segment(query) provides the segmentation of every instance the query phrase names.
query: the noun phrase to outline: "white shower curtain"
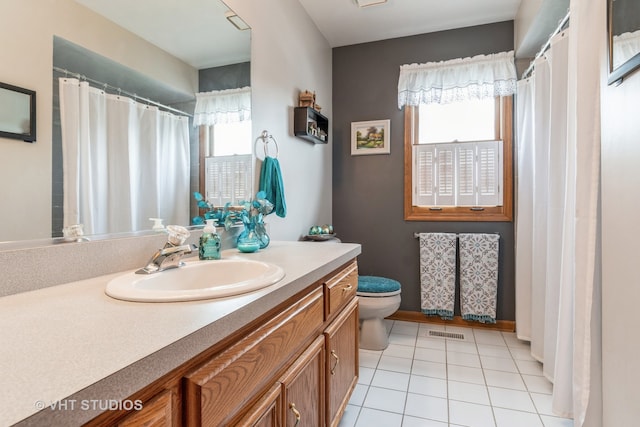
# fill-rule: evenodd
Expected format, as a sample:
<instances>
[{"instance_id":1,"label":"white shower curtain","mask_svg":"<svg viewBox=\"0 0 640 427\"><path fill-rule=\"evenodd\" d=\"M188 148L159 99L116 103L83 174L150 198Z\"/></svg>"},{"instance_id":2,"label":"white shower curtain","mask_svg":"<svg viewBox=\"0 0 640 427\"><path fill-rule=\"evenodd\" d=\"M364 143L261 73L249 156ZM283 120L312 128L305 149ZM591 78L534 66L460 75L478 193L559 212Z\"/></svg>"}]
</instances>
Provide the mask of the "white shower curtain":
<instances>
[{"instance_id":1,"label":"white shower curtain","mask_svg":"<svg viewBox=\"0 0 640 427\"><path fill-rule=\"evenodd\" d=\"M140 103L123 96L107 94L76 79L60 78L60 102L63 156L64 226L83 223L85 234L99 234L150 229L150 217L164 218L166 224L189 224L189 147L188 120Z\"/></svg>"},{"instance_id":2,"label":"white shower curtain","mask_svg":"<svg viewBox=\"0 0 640 427\"><path fill-rule=\"evenodd\" d=\"M556 414L574 418L574 426L599 425L601 417L601 402L599 353L601 338L598 289L599 285L598 268L600 256L598 241L599 148L600 138L599 94L601 53L604 30L603 7L595 0L571 1L571 28L554 38L546 55L536 61L534 76L518 83L517 104L518 173L516 215L516 327L519 338L531 341L532 355L543 363L543 372L553 383L553 409Z\"/></svg>"},{"instance_id":3,"label":"white shower curtain","mask_svg":"<svg viewBox=\"0 0 640 427\"><path fill-rule=\"evenodd\" d=\"M518 308L517 312L518 338L531 341L531 350L533 357L540 361L554 360L558 327L559 285L561 280L562 236L565 225L563 219L566 182L567 116L568 31L553 37L549 51L535 62L535 73L531 78L518 82L518 146L519 150L516 259ZM554 363L544 363L544 375L554 382Z\"/></svg>"}]
</instances>

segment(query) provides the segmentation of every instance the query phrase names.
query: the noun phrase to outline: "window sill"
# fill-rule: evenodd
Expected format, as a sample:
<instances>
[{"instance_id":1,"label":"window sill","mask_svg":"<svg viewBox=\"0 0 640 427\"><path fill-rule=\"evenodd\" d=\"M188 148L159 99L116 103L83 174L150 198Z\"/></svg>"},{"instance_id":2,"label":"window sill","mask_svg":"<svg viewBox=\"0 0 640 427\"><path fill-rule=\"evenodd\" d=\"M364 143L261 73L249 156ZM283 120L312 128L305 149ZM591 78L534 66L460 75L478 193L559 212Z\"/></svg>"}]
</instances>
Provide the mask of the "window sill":
<instances>
[{"instance_id":1,"label":"window sill","mask_svg":"<svg viewBox=\"0 0 640 427\"><path fill-rule=\"evenodd\" d=\"M405 206L404 220L409 221L461 221L478 222L482 221L493 222L510 222L513 220L512 211L504 206L492 207L486 207L482 210L472 210L468 207L444 207L438 210L433 210L428 207L418 206Z\"/></svg>"}]
</instances>

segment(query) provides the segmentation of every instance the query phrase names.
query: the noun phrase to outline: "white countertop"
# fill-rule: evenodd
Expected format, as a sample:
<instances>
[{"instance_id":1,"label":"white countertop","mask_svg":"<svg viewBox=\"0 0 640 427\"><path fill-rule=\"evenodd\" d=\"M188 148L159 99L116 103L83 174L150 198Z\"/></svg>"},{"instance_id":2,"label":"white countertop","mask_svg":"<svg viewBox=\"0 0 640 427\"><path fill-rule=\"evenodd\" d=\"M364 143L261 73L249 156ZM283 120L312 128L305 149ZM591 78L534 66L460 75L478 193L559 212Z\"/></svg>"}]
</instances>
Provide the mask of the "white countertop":
<instances>
[{"instance_id":1,"label":"white countertop","mask_svg":"<svg viewBox=\"0 0 640 427\"><path fill-rule=\"evenodd\" d=\"M121 400L170 371L337 268L360 253L360 245L328 242L272 242L268 248L252 254L242 254L235 249L224 251L223 258L237 257L270 262L280 266L287 272L283 280L267 288L240 296L214 300L162 303L139 303L116 300L105 295L104 289L109 280L123 272L0 298L0 389L4 391L0 407L0 425L11 425L25 419L24 425L73 425L87 421L102 412L97 408L86 409L87 400Z\"/></svg>"}]
</instances>

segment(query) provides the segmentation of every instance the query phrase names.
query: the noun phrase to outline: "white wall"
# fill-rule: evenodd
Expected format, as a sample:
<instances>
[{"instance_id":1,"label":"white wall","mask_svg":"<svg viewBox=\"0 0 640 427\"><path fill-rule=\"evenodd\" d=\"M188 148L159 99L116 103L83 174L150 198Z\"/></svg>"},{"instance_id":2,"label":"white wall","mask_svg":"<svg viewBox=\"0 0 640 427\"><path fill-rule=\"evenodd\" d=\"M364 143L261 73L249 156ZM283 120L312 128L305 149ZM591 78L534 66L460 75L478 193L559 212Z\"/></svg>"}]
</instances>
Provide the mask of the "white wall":
<instances>
[{"instance_id":1,"label":"white wall","mask_svg":"<svg viewBox=\"0 0 640 427\"><path fill-rule=\"evenodd\" d=\"M603 76L602 107L602 147L601 151L602 197L602 292L603 344L602 348L603 368L603 426L636 427L640 418L640 406L638 402L638 385L640 381L640 333L636 330L640 292L640 273L638 269L640 230L640 174L637 169L640 162L640 102L640 69L618 86L606 86L606 75Z\"/></svg>"},{"instance_id":2,"label":"white wall","mask_svg":"<svg viewBox=\"0 0 640 427\"><path fill-rule=\"evenodd\" d=\"M332 52L328 43L320 33L297 0L225 0L227 4L252 27L252 48L251 71L253 110L253 139L263 130L268 130L277 140L279 147L279 161L281 165L288 213L283 220L273 214L266 218L272 240L297 240L301 235L306 234L311 225L331 223L332 201L332 171L331 164L332 135L329 136L329 144L313 144L293 136L293 107L297 105L299 90L316 91L317 103L322 106L322 114L331 119L332 89ZM262 159L262 154L259 149L257 153Z\"/></svg>"},{"instance_id":3,"label":"white wall","mask_svg":"<svg viewBox=\"0 0 640 427\"><path fill-rule=\"evenodd\" d=\"M2 43L2 62L0 66L0 81L36 91L37 105L37 142L30 144L12 139L0 138L0 241L51 237L51 164L53 35L57 35L161 81L188 92L197 92L197 71L191 67L81 6L72 0L2 0L0 16L0 39Z\"/></svg>"},{"instance_id":4,"label":"white wall","mask_svg":"<svg viewBox=\"0 0 640 427\"><path fill-rule=\"evenodd\" d=\"M526 37L534 23L535 19L539 12L543 0L522 0L514 20L514 43L516 54L518 53ZM532 55L524 55L528 57Z\"/></svg>"},{"instance_id":5,"label":"white wall","mask_svg":"<svg viewBox=\"0 0 640 427\"><path fill-rule=\"evenodd\" d=\"M514 42L516 58L531 58L535 56L543 45L548 39L550 34L555 30L562 19L567 14L569 6L569 0L522 0L514 21Z\"/></svg>"}]
</instances>

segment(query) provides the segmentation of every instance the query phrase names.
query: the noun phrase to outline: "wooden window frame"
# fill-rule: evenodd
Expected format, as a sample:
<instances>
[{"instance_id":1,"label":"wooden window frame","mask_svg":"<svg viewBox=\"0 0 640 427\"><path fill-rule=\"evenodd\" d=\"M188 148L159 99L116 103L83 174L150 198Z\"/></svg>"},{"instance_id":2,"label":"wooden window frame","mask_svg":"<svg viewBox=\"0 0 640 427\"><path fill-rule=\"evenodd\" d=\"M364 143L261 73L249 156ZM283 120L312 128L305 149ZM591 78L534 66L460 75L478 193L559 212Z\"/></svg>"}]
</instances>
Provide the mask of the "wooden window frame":
<instances>
[{"instance_id":1,"label":"wooden window frame","mask_svg":"<svg viewBox=\"0 0 640 427\"><path fill-rule=\"evenodd\" d=\"M496 136L503 141L503 206L487 207L444 207L413 206L412 202L413 186L413 158L412 149L413 141L417 140L418 126L418 108L410 106L405 106L404 159L404 220L409 221L474 221L512 222L513 218L513 96L501 97L500 101L496 103L496 109L500 112L496 116Z\"/></svg>"}]
</instances>

